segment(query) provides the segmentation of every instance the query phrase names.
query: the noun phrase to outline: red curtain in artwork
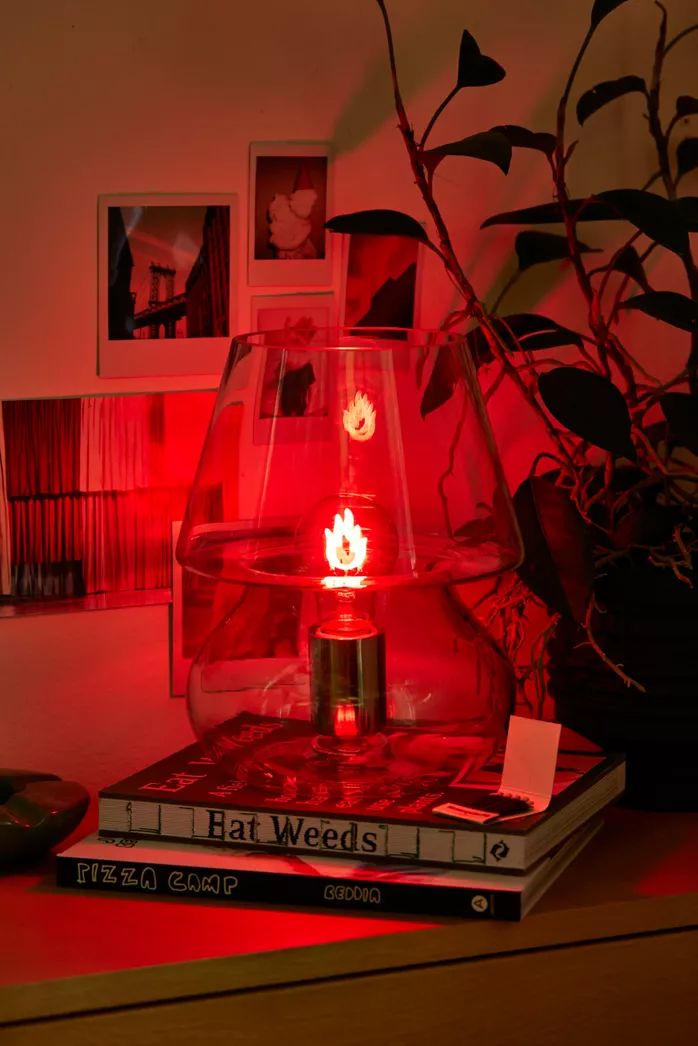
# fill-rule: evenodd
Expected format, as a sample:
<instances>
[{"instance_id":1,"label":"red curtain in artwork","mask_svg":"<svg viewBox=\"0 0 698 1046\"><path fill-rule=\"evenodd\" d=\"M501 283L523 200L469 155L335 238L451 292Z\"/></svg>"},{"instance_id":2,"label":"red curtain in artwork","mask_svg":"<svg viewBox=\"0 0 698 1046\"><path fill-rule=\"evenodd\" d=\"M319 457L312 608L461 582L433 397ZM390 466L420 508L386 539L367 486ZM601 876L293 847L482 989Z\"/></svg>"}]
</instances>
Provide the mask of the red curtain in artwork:
<instances>
[{"instance_id":1,"label":"red curtain in artwork","mask_svg":"<svg viewBox=\"0 0 698 1046\"><path fill-rule=\"evenodd\" d=\"M131 396L85 397L80 402L79 489L84 492L110 492L143 489L150 486L150 460L153 455L153 436L151 432L151 418L160 413L163 394Z\"/></svg>"},{"instance_id":2,"label":"red curtain in artwork","mask_svg":"<svg viewBox=\"0 0 698 1046\"><path fill-rule=\"evenodd\" d=\"M171 584L171 559L170 540L172 500L168 492L150 491L85 495L82 499L82 524L84 535L83 573L86 591L90 593L165 588Z\"/></svg>"},{"instance_id":3,"label":"red curtain in artwork","mask_svg":"<svg viewBox=\"0 0 698 1046\"><path fill-rule=\"evenodd\" d=\"M3 402L3 416L6 444L7 498L77 493L79 483L80 423L80 399L67 399Z\"/></svg>"},{"instance_id":4,"label":"red curtain in artwork","mask_svg":"<svg viewBox=\"0 0 698 1046\"><path fill-rule=\"evenodd\" d=\"M83 590L79 564L82 546L78 492L80 436L80 399L61 399L8 402L3 404L3 425L5 438L6 491L10 529L11 565L11 591L13 595L56 596L81 594Z\"/></svg>"},{"instance_id":5,"label":"red curtain in artwork","mask_svg":"<svg viewBox=\"0 0 698 1046\"><path fill-rule=\"evenodd\" d=\"M182 516L215 397L212 391L2 403L5 441L6 503L10 527L12 595L35 597L164 588L171 585L171 523Z\"/></svg>"},{"instance_id":6,"label":"red curtain in artwork","mask_svg":"<svg viewBox=\"0 0 698 1046\"><path fill-rule=\"evenodd\" d=\"M10 500L12 547L12 559L14 563L50 563L81 560L82 555L82 534L80 508L80 499L75 495L45 497L30 497Z\"/></svg>"}]
</instances>

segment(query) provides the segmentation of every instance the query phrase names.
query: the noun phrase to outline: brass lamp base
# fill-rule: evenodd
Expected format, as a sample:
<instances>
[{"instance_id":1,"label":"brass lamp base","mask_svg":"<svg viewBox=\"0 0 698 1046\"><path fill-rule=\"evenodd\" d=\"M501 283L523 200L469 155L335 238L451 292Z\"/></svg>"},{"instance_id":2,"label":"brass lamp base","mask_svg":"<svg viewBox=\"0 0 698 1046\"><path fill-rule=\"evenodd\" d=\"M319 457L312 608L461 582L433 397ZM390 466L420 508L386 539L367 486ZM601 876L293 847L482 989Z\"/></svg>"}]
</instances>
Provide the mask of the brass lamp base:
<instances>
[{"instance_id":1,"label":"brass lamp base","mask_svg":"<svg viewBox=\"0 0 698 1046\"><path fill-rule=\"evenodd\" d=\"M386 706L385 636L372 623L362 620L346 622L341 620L335 623L316 625L309 630L311 693L311 722L320 737L339 741L345 745L358 744L367 737L380 731L385 724Z\"/></svg>"},{"instance_id":2,"label":"brass lamp base","mask_svg":"<svg viewBox=\"0 0 698 1046\"><path fill-rule=\"evenodd\" d=\"M302 780L304 789L321 789L338 798L380 795L385 786L389 770L390 754L384 730L386 719L385 635L369 620L347 616L313 626L309 629L310 718L314 736L272 743L243 763L238 771L249 783L269 789L287 789Z\"/></svg>"}]
</instances>

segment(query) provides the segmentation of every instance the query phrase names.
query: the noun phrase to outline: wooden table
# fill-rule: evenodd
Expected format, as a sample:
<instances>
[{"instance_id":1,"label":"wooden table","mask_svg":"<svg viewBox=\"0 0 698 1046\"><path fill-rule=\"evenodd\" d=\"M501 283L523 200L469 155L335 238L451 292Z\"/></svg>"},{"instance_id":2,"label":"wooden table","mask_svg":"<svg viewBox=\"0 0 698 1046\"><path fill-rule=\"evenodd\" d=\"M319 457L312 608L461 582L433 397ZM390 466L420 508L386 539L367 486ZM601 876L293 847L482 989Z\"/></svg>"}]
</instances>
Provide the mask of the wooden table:
<instances>
[{"instance_id":1,"label":"wooden table","mask_svg":"<svg viewBox=\"0 0 698 1046\"><path fill-rule=\"evenodd\" d=\"M523 922L516 924L315 912L58 890L51 882L50 869L0 878L0 1043L15 1046L109 1046L167 1044L246 1046L380 1043L398 1046L485 1043L489 1046L667 1044L695 1042L696 976L698 972L698 815L648 814L615 809L608 813L605 827Z\"/></svg>"}]
</instances>

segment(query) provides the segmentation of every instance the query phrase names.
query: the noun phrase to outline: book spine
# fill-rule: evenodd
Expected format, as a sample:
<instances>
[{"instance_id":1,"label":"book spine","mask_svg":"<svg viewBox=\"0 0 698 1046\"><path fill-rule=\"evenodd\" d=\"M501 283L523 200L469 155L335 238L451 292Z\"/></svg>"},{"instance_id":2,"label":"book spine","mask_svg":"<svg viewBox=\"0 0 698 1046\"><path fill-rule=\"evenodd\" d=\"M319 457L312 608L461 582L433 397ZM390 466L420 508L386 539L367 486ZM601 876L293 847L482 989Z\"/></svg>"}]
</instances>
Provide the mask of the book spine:
<instances>
[{"instance_id":1,"label":"book spine","mask_svg":"<svg viewBox=\"0 0 698 1046\"><path fill-rule=\"evenodd\" d=\"M334 910L355 909L417 915L454 916L464 918L517 921L522 918L521 896L515 891L483 890L398 883L388 881L368 882L317 875L303 876L235 869L231 871L166 863L143 864L126 860L98 861L58 855L56 862L56 882L61 887L103 890L134 894L160 894L179 897L193 897L231 902L270 903L328 908Z\"/></svg>"},{"instance_id":2,"label":"book spine","mask_svg":"<svg viewBox=\"0 0 698 1046\"><path fill-rule=\"evenodd\" d=\"M257 811L109 797L105 796L99 801L99 833L103 836L121 835L128 838L190 842L202 845L222 845L271 851L293 851L369 860L373 859L425 864L440 864L453 867L480 867L495 866L498 870L521 871L527 867L526 840L521 836L488 832L475 828L465 828L445 819L442 826L389 823L358 818L324 817L313 814L289 814L283 811Z\"/></svg>"}]
</instances>

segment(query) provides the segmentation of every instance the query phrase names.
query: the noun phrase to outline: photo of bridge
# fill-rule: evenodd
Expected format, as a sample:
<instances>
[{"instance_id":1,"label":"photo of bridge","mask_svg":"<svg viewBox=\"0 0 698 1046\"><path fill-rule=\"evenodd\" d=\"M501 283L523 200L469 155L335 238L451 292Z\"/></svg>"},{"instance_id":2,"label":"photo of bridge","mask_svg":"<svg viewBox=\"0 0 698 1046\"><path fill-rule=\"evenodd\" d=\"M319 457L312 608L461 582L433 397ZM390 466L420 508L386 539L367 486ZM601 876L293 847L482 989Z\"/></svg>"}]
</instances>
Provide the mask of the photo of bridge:
<instances>
[{"instance_id":1,"label":"photo of bridge","mask_svg":"<svg viewBox=\"0 0 698 1046\"><path fill-rule=\"evenodd\" d=\"M144 206L110 206L108 210L108 328L110 340L229 337L230 207L221 206L157 205Z\"/></svg>"}]
</instances>

